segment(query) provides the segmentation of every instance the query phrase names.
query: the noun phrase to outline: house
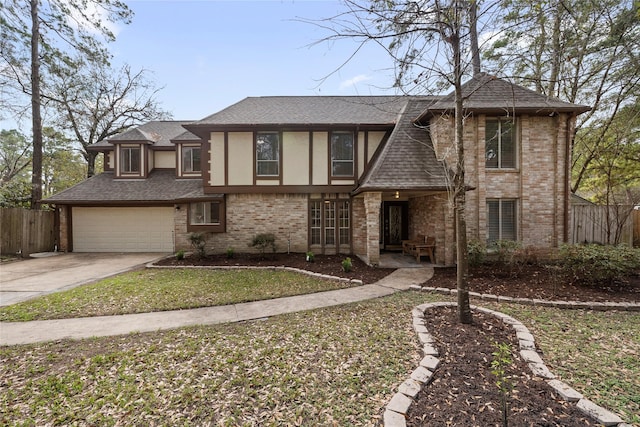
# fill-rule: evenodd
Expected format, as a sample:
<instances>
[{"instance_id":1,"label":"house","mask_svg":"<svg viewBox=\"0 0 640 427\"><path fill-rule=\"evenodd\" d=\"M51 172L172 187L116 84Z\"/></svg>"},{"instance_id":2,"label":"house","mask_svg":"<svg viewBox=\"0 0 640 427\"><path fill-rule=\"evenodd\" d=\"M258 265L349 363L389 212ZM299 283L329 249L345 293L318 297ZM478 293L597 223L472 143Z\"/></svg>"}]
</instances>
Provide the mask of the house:
<instances>
[{"instance_id":1,"label":"house","mask_svg":"<svg viewBox=\"0 0 640 427\"><path fill-rule=\"evenodd\" d=\"M45 200L57 206L60 227L59 246L64 251L150 251L169 252L189 248L188 233L206 232L208 251L248 252L253 235L273 232L279 251L354 254L377 266L381 251L401 249L402 241L428 235L435 240L435 263L449 265L455 262L455 224L449 193L454 156L453 95L441 96L357 96L249 97L199 121L172 121L148 123L91 147L105 155L105 172ZM467 194L468 239L486 241L514 239L526 246L554 247L568 240L570 156L576 116L590 108L549 98L487 74L481 74L464 83L465 109L464 135Z\"/></svg>"}]
</instances>

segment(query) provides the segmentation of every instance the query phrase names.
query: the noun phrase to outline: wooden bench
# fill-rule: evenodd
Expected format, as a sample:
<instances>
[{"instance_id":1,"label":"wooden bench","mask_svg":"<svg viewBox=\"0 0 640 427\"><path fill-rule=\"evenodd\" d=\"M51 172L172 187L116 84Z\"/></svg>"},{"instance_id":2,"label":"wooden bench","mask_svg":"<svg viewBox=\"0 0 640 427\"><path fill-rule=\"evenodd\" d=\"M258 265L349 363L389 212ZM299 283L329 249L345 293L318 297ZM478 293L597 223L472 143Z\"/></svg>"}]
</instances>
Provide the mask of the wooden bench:
<instances>
[{"instance_id":1,"label":"wooden bench","mask_svg":"<svg viewBox=\"0 0 640 427\"><path fill-rule=\"evenodd\" d=\"M409 254L416 257L417 262L420 262L421 256L428 256L431 263L434 263L435 238L431 237L427 237L423 235L419 234L417 240L403 240L402 242L403 254Z\"/></svg>"}]
</instances>

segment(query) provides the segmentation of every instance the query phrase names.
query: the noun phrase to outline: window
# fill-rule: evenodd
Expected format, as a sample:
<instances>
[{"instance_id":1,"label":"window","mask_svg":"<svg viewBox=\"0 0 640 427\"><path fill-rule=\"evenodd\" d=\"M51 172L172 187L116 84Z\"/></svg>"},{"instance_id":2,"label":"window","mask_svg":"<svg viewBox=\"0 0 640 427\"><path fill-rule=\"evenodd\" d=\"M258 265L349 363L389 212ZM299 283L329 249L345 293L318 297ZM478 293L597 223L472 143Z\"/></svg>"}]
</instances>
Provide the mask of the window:
<instances>
[{"instance_id":1,"label":"window","mask_svg":"<svg viewBox=\"0 0 640 427\"><path fill-rule=\"evenodd\" d=\"M486 168L516 168L516 161L515 126L513 120L501 119L488 119L486 122L486 139L485 143L486 157Z\"/></svg>"},{"instance_id":2,"label":"window","mask_svg":"<svg viewBox=\"0 0 640 427\"><path fill-rule=\"evenodd\" d=\"M516 224L517 216L517 205L515 200L510 200L499 199L495 200L487 200L488 226L488 243L500 240L517 240Z\"/></svg>"},{"instance_id":3,"label":"window","mask_svg":"<svg viewBox=\"0 0 640 427\"><path fill-rule=\"evenodd\" d=\"M256 176L279 176L279 162L280 142L279 133L275 132L259 132L256 137Z\"/></svg>"},{"instance_id":4,"label":"window","mask_svg":"<svg viewBox=\"0 0 640 427\"><path fill-rule=\"evenodd\" d=\"M350 245L350 212L348 200L312 200L310 203L310 244L326 246L346 245Z\"/></svg>"},{"instance_id":5,"label":"window","mask_svg":"<svg viewBox=\"0 0 640 427\"><path fill-rule=\"evenodd\" d=\"M120 147L120 172L123 174L136 174L140 173L141 153L141 149L138 145L137 147Z\"/></svg>"},{"instance_id":6,"label":"window","mask_svg":"<svg viewBox=\"0 0 640 427\"><path fill-rule=\"evenodd\" d=\"M189 221L190 225L220 225L221 221L221 216L220 212L221 203L217 201L211 202L202 202L192 203L190 206L190 214Z\"/></svg>"},{"instance_id":7,"label":"window","mask_svg":"<svg viewBox=\"0 0 640 427\"><path fill-rule=\"evenodd\" d=\"M182 149L182 173L201 173L201 151L200 147L188 146L184 146Z\"/></svg>"},{"instance_id":8,"label":"window","mask_svg":"<svg viewBox=\"0 0 640 427\"><path fill-rule=\"evenodd\" d=\"M331 136L331 152L332 176L337 177L343 176L346 177L352 177L354 174L354 140L353 133L349 132L334 132Z\"/></svg>"}]
</instances>

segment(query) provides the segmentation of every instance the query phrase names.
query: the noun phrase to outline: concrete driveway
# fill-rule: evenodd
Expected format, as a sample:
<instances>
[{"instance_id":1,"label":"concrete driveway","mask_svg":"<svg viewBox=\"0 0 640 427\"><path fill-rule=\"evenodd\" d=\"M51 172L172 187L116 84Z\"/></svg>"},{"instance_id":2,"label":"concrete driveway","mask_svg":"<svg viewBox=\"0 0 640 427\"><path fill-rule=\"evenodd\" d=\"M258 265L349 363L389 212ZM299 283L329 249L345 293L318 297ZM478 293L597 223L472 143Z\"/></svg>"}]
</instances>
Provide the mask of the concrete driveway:
<instances>
[{"instance_id":1,"label":"concrete driveway","mask_svg":"<svg viewBox=\"0 0 640 427\"><path fill-rule=\"evenodd\" d=\"M95 281L140 267L165 255L157 253L62 253L51 256L45 256L0 264L0 306L9 305L42 295L68 289Z\"/></svg>"}]
</instances>

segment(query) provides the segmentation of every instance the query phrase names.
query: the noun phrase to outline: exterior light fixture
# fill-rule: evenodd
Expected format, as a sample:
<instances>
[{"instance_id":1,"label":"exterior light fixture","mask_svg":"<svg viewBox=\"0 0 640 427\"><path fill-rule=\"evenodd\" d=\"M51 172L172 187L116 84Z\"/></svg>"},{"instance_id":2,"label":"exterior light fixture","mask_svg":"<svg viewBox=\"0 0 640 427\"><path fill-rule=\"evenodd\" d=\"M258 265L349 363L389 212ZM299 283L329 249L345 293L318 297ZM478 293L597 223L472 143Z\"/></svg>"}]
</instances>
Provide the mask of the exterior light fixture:
<instances>
[{"instance_id":1,"label":"exterior light fixture","mask_svg":"<svg viewBox=\"0 0 640 427\"><path fill-rule=\"evenodd\" d=\"M394 197L395 199L399 199L400 196L399 191L396 191Z\"/></svg>"}]
</instances>

